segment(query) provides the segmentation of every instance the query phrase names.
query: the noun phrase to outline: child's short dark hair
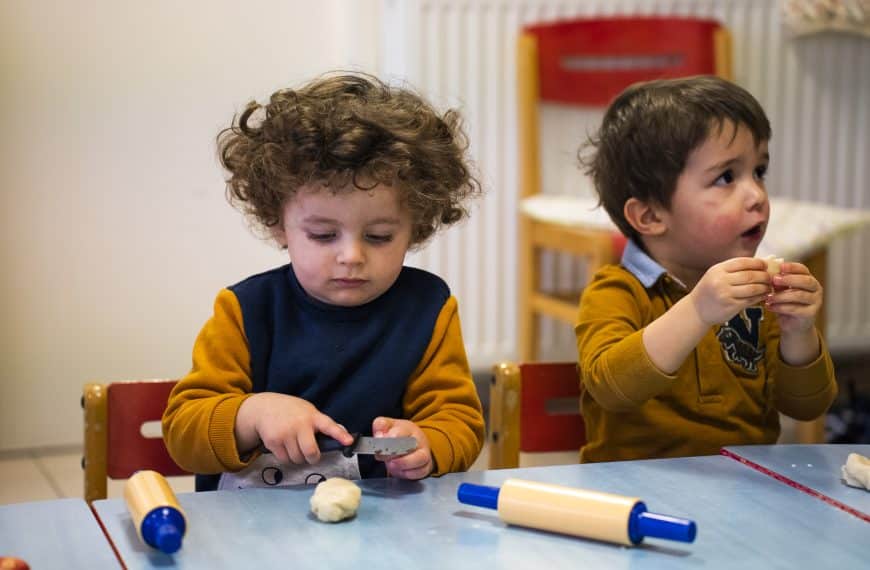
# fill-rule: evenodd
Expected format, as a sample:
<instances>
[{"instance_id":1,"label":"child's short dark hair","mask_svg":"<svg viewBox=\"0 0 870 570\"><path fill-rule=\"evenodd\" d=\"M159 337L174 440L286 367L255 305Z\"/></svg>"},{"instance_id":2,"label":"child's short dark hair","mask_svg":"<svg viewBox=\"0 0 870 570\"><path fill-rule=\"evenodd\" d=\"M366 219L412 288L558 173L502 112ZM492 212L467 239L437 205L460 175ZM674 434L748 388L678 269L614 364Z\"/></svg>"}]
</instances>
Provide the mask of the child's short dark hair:
<instances>
[{"instance_id":1,"label":"child's short dark hair","mask_svg":"<svg viewBox=\"0 0 870 570\"><path fill-rule=\"evenodd\" d=\"M757 145L772 138L769 120L760 104L748 91L729 81L713 76L695 76L685 78L650 81L632 85L615 98L607 110L600 128L580 149L578 156L581 165L592 179L602 205L625 236L638 240L639 236L625 218L623 211L625 203L632 197L669 208L678 178L684 169L690 153L703 143L716 129L720 130L728 124L745 125L751 132Z\"/></svg>"},{"instance_id":2,"label":"child's short dark hair","mask_svg":"<svg viewBox=\"0 0 870 570\"><path fill-rule=\"evenodd\" d=\"M451 109L440 115L420 96L409 89L390 86L370 75L359 73L340 74L332 73L323 76L298 89L285 89L275 92L265 106L252 101L217 138L220 160L229 175L227 182L227 200L268 231L281 223L283 205L304 185L322 185L335 193L351 187L366 191L379 184L395 187L412 215L412 246L424 243L440 226L455 223L467 215L463 202L480 191L480 185L472 173L465 155L468 145L459 113Z\"/></svg>"}]
</instances>

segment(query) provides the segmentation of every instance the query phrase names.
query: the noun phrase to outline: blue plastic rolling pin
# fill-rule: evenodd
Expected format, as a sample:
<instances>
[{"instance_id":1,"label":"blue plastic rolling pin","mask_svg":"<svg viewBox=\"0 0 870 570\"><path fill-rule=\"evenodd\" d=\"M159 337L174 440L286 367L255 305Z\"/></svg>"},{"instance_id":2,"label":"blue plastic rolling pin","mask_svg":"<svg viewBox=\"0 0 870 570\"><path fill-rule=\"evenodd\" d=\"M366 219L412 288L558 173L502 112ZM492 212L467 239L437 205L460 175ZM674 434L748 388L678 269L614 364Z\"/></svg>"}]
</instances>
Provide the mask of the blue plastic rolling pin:
<instances>
[{"instance_id":1,"label":"blue plastic rolling pin","mask_svg":"<svg viewBox=\"0 0 870 570\"><path fill-rule=\"evenodd\" d=\"M690 543L694 541L696 534L696 524L691 520L647 512L645 504L640 499L562 486L508 478L500 488L466 483L459 484L457 499L462 503L496 510L503 521L509 524L632 546L641 543L646 536Z\"/></svg>"},{"instance_id":2,"label":"blue plastic rolling pin","mask_svg":"<svg viewBox=\"0 0 870 570\"><path fill-rule=\"evenodd\" d=\"M145 470L134 473L127 481L124 490L125 501L138 535L148 545L169 555L180 549L186 529L185 517L176 497L166 479L156 471Z\"/></svg>"}]
</instances>

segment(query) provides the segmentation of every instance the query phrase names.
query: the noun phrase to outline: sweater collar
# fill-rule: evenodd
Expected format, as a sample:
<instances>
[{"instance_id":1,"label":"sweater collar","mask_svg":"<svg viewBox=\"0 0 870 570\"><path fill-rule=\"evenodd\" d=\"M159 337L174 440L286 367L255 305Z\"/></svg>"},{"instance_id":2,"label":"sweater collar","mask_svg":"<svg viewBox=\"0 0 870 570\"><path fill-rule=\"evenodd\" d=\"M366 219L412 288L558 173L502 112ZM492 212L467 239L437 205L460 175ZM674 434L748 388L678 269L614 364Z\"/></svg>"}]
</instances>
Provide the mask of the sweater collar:
<instances>
[{"instance_id":1,"label":"sweater collar","mask_svg":"<svg viewBox=\"0 0 870 570\"><path fill-rule=\"evenodd\" d=\"M623 252L621 260L622 266L638 279L643 286L648 289L652 287L657 281L668 274L667 270L651 257L638 245L633 240L629 239ZM669 278L686 290L686 286L680 280L673 276Z\"/></svg>"}]
</instances>

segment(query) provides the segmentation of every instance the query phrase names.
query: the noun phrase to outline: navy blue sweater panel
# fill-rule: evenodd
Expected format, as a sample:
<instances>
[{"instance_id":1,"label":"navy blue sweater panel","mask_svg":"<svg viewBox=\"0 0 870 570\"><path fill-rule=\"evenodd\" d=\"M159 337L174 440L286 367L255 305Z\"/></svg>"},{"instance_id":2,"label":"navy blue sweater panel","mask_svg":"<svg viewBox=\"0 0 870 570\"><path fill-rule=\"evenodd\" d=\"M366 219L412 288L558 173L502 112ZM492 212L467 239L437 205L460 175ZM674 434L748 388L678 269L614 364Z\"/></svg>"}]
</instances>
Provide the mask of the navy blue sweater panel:
<instances>
[{"instance_id":1,"label":"navy blue sweater panel","mask_svg":"<svg viewBox=\"0 0 870 570\"><path fill-rule=\"evenodd\" d=\"M422 270L404 267L392 287L375 300L357 307L342 307L324 304L308 296L297 281L291 264L251 277L229 288L236 296L240 304L250 357L253 392L275 392L296 396L308 401L352 432L371 433L371 423L377 416L402 417L402 401L407 384L432 339L435 323L451 292L443 279ZM359 456L362 477L386 476L383 464L365 456Z\"/></svg>"}]
</instances>

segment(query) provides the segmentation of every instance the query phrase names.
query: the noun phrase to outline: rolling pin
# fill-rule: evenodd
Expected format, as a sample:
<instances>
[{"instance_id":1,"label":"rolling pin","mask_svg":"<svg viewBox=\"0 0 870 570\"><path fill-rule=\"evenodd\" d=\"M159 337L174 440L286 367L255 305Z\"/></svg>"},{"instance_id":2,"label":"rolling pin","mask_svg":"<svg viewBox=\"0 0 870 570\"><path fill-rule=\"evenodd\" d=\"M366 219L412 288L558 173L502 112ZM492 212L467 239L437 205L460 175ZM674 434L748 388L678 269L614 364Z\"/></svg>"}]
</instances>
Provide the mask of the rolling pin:
<instances>
[{"instance_id":1,"label":"rolling pin","mask_svg":"<svg viewBox=\"0 0 870 570\"><path fill-rule=\"evenodd\" d=\"M644 503L636 498L563 486L516 479L507 479L500 488L467 483L460 484L457 493L458 500L462 503L496 510L503 521L509 524L631 546L640 544L646 536L690 543L694 541L696 534L696 524L691 520L648 512Z\"/></svg>"},{"instance_id":2,"label":"rolling pin","mask_svg":"<svg viewBox=\"0 0 870 570\"><path fill-rule=\"evenodd\" d=\"M135 473L127 480L124 490L124 498L138 535L144 543L164 553L171 554L179 550L186 530L186 522L184 514L173 491L164 477L155 471L143 470Z\"/></svg>"}]
</instances>

